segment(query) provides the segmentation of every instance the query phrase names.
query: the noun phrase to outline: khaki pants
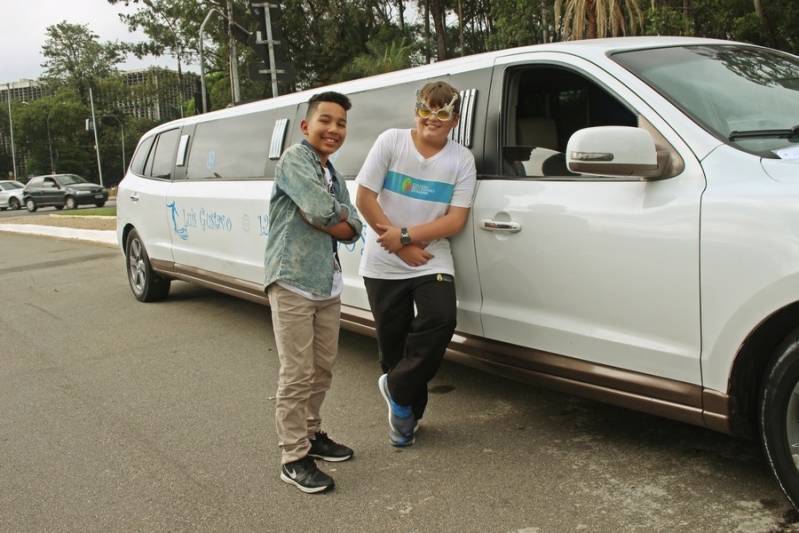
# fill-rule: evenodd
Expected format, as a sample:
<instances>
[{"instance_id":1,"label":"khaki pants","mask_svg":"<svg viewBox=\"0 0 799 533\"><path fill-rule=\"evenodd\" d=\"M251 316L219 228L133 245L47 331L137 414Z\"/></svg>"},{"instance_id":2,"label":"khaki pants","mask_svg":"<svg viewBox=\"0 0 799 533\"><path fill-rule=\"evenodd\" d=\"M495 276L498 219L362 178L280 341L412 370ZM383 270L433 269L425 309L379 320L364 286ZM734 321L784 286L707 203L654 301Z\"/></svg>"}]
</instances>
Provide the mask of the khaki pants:
<instances>
[{"instance_id":1,"label":"khaki pants","mask_svg":"<svg viewBox=\"0 0 799 533\"><path fill-rule=\"evenodd\" d=\"M332 369L337 352L340 317L340 298L334 298L323 301L312 301L275 284L271 284L268 290L274 332L280 364L276 402L276 425L279 445L282 453L281 462L285 464L305 457L310 449L309 437L321 430L320 408L332 381Z\"/></svg>"}]
</instances>

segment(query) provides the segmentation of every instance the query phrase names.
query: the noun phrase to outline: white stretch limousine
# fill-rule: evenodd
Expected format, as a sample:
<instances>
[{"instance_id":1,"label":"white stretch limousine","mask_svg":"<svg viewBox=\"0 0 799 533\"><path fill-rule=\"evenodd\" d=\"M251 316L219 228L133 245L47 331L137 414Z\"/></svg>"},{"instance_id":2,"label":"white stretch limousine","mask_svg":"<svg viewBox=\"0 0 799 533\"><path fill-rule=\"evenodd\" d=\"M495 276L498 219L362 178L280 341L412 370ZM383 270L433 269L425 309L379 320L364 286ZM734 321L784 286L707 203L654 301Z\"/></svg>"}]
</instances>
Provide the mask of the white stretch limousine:
<instances>
[{"instance_id":1,"label":"white stretch limousine","mask_svg":"<svg viewBox=\"0 0 799 533\"><path fill-rule=\"evenodd\" d=\"M444 79L462 90L462 115L451 139L470 148L477 162L478 178L473 208L466 229L451 242L457 270L458 328L448 356L493 372L728 433L760 436L777 479L795 506L799 499L799 128L799 58L773 50L725 41L679 38L631 38L541 45L462 58L332 86L352 99L348 140L332 160L351 185L374 139L388 127L411 127L416 89L429 80ZM141 302L165 298L173 278L197 283L265 304L263 253L269 230L267 212L276 162L284 149L302 138L298 127L309 97L322 88L167 123L144 134L118 193L118 240L125 253L131 289ZM343 327L371 333L372 318L357 267L364 243L340 247L344 272Z\"/></svg>"}]
</instances>

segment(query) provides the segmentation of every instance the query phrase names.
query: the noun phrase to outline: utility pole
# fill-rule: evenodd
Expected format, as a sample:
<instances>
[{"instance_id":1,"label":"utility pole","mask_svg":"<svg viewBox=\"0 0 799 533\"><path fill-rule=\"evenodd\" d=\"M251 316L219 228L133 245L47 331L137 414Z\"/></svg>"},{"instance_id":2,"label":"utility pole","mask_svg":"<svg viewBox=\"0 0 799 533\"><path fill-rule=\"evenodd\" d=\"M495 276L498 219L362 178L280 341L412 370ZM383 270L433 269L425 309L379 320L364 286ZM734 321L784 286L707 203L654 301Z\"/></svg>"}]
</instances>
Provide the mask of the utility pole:
<instances>
[{"instance_id":1,"label":"utility pole","mask_svg":"<svg viewBox=\"0 0 799 533\"><path fill-rule=\"evenodd\" d=\"M12 159L12 168L14 180L18 179L17 173L17 169L15 151L14 137L13 124L11 102L11 85L9 82L7 85L7 92L8 112L9 118L10 136Z\"/></svg>"},{"instance_id":2,"label":"utility pole","mask_svg":"<svg viewBox=\"0 0 799 533\"><path fill-rule=\"evenodd\" d=\"M272 97L278 96L278 90L277 75L285 71L276 69L276 64L274 46L280 42L274 40L272 32L270 9L279 6L267 3L252 3L251 6L255 8L262 8L264 15L266 35L266 41L260 39L260 31L256 40L256 44L268 44L269 71L271 80Z\"/></svg>"},{"instance_id":3,"label":"utility pole","mask_svg":"<svg viewBox=\"0 0 799 533\"><path fill-rule=\"evenodd\" d=\"M240 101L240 93L238 71L237 56L235 40L233 36L233 26L234 24L232 6L232 0L227 0L227 13L229 38L230 60L230 74L232 101L233 105L237 105Z\"/></svg>"},{"instance_id":4,"label":"utility pole","mask_svg":"<svg viewBox=\"0 0 799 533\"><path fill-rule=\"evenodd\" d=\"M95 148L97 161L98 173L101 187L103 185L103 179L98 139L96 122L95 111L93 100L93 93L90 85L89 90L90 101L92 117L92 127L94 136L95 144Z\"/></svg>"}]
</instances>

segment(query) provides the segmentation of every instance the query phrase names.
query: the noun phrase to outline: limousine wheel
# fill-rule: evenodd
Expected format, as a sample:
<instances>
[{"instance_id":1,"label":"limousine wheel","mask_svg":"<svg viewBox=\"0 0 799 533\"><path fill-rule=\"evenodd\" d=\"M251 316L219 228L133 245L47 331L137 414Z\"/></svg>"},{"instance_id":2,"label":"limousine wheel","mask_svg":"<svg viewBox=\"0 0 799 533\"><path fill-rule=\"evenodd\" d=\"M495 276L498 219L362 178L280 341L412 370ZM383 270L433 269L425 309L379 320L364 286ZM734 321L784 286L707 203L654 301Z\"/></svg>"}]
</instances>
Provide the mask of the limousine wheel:
<instances>
[{"instance_id":1,"label":"limousine wheel","mask_svg":"<svg viewBox=\"0 0 799 533\"><path fill-rule=\"evenodd\" d=\"M141 302L150 302L164 299L168 294L171 282L172 281L159 275L152 269L146 250L136 230L132 230L128 236L126 244L126 257L127 271L130 285L135 297Z\"/></svg>"},{"instance_id":2,"label":"limousine wheel","mask_svg":"<svg viewBox=\"0 0 799 533\"><path fill-rule=\"evenodd\" d=\"M760 432L769 463L783 491L795 508L799 502L799 330L795 330L776 352L768 369L760 397Z\"/></svg>"},{"instance_id":3,"label":"limousine wheel","mask_svg":"<svg viewBox=\"0 0 799 533\"><path fill-rule=\"evenodd\" d=\"M26 202L26 209L30 212L34 212L38 209L37 208L36 202L32 199L28 199Z\"/></svg>"}]
</instances>

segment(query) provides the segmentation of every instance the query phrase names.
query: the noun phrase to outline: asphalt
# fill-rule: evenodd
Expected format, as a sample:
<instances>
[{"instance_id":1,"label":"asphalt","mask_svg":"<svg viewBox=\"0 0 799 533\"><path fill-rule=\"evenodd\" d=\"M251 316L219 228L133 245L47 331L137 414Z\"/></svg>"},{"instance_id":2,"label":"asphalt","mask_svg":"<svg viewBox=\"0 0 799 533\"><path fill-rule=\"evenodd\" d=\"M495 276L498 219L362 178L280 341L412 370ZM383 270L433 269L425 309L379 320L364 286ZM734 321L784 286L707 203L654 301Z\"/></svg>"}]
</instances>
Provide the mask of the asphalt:
<instances>
[{"instance_id":1,"label":"asphalt","mask_svg":"<svg viewBox=\"0 0 799 533\"><path fill-rule=\"evenodd\" d=\"M166 302L142 305L129 294L121 252L104 245L0 232L0 531L243 531L442 532L679 531L746 532L797 531L797 519L770 474L758 444L690 426L505 380L447 361L430 386L431 403L415 446L400 451L387 444L385 406L377 391L376 345L373 339L343 331L333 385L323 411L325 430L357 451L353 461L321 466L337 480L334 492L309 497L280 481L273 411L278 363L268 313L264 307L176 281Z\"/></svg>"}]
</instances>

